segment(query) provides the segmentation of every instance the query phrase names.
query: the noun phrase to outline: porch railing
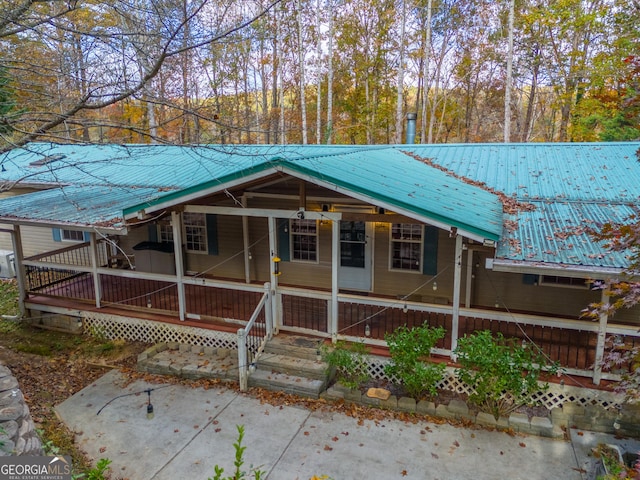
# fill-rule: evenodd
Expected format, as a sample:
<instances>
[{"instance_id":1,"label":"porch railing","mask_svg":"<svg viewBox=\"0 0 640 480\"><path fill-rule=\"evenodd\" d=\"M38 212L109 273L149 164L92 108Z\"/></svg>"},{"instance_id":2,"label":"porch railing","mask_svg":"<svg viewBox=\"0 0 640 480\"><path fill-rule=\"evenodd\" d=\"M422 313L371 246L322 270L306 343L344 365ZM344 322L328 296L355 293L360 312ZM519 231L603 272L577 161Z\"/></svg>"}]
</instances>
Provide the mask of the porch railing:
<instances>
[{"instance_id":1,"label":"porch railing","mask_svg":"<svg viewBox=\"0 0 640 480\"><path fill-rule=\"evenodd\" d=\"M248 388L248 378L258 359L264 350L267 341L272 338L273 330L273 324L271 302L271 288L269 283L265 283L264 288L264 293L246 326L237 330L238 340L238 365L240 390L245 392Z\"/></svg>"},{"instance_id":2,"label":"porch railing","mask_svg":"<svg viewBox=\"0 0 640 480\"><path fill-rule=\"evenodd\" d=\"M385 346L384 336L401 325L416 326L424 324L445 327L446 335L436 346L436 354L451 355L453 309L451 305L429 304L394 299L342 294L338 296L337 319L332 318L331 293L280 286L274 300L269 297L270 307L263 305L266 301L261 286L183 276L182 283L185 293L186 319L205 322L209 317L226 321L249 322L258 310L262 316L254 320L258 339L267 335L259 330L267 321L264 316L269 314L271 319L280 318L282 322L271 326L276 329L366 342L371 345ZM100 289L101 302L111 306L148 311L174 316L179 314L179 286L174 276L105 268L96 269L83 265L84 253L69 256L72 249L63 249L47 256L25 260L26 285L29 295L44 295L95 302L96 288ZM558 361L567 373L594 377L599 324L595 322L512 313L500 311L460 308L459 327L455 333L458 338L478 330L490 330L537 345L551 360ZM640 345L640 335L636 327L609 323L606 329L606 335L616 335L627 345ZM601 378L618 378L605 371ZM82 245L74 250L85 250L88 246ZM94 281L93 272L98 273L98 281Z\"/></svg>"}]
</instances>

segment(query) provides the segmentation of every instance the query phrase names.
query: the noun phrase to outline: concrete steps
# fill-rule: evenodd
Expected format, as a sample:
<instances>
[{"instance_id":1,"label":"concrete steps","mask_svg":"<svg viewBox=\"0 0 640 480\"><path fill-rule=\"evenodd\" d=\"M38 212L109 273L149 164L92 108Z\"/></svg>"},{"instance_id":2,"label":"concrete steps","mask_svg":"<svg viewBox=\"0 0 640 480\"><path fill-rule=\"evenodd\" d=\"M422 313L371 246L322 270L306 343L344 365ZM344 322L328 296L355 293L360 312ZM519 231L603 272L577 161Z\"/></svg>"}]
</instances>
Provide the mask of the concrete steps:
<instances>
[{"instance_id":1,"label":"concrete steps","mask_svg":"<svg viewBox=\"0 0 640 480\"><path fill-rule=\"evenodd\" d=\"M280 391L310 398L318 398L327 386L329 374L328 364L318 359L318 350L321 340L298 336L284 336L280 335L272 339L265 347L264 353L258 360L255 371L251 372L249 376L249 385L260 387L274 391Z\"/></svg>"}]
</instances>

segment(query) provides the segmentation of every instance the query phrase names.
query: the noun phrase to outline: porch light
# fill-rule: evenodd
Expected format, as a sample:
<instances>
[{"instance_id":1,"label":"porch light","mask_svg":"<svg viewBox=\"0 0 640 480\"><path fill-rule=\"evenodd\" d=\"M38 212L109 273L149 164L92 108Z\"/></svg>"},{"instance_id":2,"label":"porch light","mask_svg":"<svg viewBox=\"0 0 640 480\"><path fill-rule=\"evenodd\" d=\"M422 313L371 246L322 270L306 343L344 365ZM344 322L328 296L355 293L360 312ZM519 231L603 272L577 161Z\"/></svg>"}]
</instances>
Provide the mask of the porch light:
<instances>
[{"instance_id":1,"label":"porch light","mask_svg":"<svg viewBox=\"0 0 640 480\"><path fill-rule=\"evenodd\" d=\"M408 311L408 307L406 303L403 306L403 313L407 313Z\"/></svg>"},{"instance_id":2,"label":"porch light","mask_svg":"<svg viewBox=\"0 0 640 480\"><path fill-rule=\"evenodd\" d=\"M151 296L149 295L147 295L147 308L152 308Z\"/></svg>"},{"instance_id":3,"label":"porch light","mask_svg":"<svg viewBox=\"0 0 640 480\"><path fill-rule=\"evenodd\" d=\"M281 259L280 258L276 256L277 257L273 257L272 262L273 260L273 266L274 274L275 276L279 276L281 273L279 270L279 265L281 261Z\"/></svg>"},{"instance_id":4,"label":"porch light","mask_svg":"<svg viewBox=\"0 0 640 480\"><path fill-rule=\"evenodd\" d=\"M432 287L433 290L436 291L438 289L437 282L434 281Z\"/></svg>"},{"instance_id":5,"label":"porch light","mask_svg":"<svg viewBox=\"0 0 640 480\"><path fill-rule=\"evenodd\" d=\"M368 337L371 335L370 325L367 323L365 326L365 336Z\"/></svg>"}]
</instances>

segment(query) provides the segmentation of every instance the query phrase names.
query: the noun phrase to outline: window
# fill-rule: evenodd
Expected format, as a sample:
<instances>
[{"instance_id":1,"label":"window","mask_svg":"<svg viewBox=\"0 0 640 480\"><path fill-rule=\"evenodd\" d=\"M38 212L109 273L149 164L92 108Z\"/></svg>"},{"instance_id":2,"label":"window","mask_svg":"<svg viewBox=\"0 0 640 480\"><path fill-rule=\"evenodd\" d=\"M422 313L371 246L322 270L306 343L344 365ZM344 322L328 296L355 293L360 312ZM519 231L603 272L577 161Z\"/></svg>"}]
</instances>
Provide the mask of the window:
<instances>
[{"instance_id":1,"label":"window","mask_svg":"<svg viewBox=\"0 0 640 480\"><path fill-rule=\"evenodd\" d=\"M164 242L173 243L173 230L172 226L170 222L163 222L158 224L158 237L160 242Z\"/></svg>"},{"instance_id":2,"label":"window","mask_svg":"<svg viewBox=\"0 0 640 480\"><path fill-rule=\"evenodd\" d=\"M540 285L553 286L557 286L577 288L590 288L593 281L588 279L573 277L565 277L545 275L541 275L539 281Z\"/></svg>"},{"instance_id":3,"label":"window","mask_svg":"<svg viewBox=\"0 0 640 480\"><path fill-rule=\"evenodd\" d=\"M61 232L61 238L63 241L82 242L84 241L84 234L82 231L62 229Z\"/></svg>"},{"instance_id":4,"label":"window","mask_svg":"<svg viewBox=\"0 0 640 480\"><path fill-rule=\"evenodd\" d=\"M422 260L422 250L423 230L422 225L416 224L397 224L393 223L390 232L391 237L390 242L391 246L390 263L390 269L395 270L421 272Z\"/></svg>"},{"instance_id":5,"label":"window","mask_svg":"<svg viewBox=\"0 0 640 480\"><path fill-rule=\"evenodd\" d=\"M186 250L190 252L207 252L207 226L205 214L186 212L183 215L183 222L185 238Z\"/></svg>"},{"instance_id":6,"label":"window","mask_svg":"<svg viewBox=\"0 0 640 480\"><path fill-rule=\"evenodd\" d=\"M318 247L317 224L317 220L305 220L291 219L290 225L292 252L292 260L313 262L317 262L318 258Z\"/></svg>"}]
</instances>

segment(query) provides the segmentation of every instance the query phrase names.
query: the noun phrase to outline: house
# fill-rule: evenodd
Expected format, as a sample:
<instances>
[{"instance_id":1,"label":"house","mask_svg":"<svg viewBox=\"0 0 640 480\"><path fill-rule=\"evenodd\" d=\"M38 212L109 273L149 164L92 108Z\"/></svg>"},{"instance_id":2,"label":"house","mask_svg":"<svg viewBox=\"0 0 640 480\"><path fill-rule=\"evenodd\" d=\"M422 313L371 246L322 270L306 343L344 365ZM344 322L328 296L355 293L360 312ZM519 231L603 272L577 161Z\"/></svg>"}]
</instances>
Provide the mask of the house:
<instances>
[{"instance_id":1,"label":"house","mask_svg":"<svg viewBox=\"0 0 640 480\"><path fill-rule=\"evenodd\" d=\"M451 355L459 337L484 328L533 342L569 373L590 377L595 383L615 376L599 367L608 334L630 344L638 343L639 308L633 308L595 322L581 318L581 311L591 302L606 300L589 282L622 274L628 258L592 240L587 232L610 220L624 222L640 208L640 142L619 143L331 146L221 145L199 146L134 145L68 145L33 143L0 156L2 190L13 194L0 197L1 249L14 253L22 307L33 318L62 317L74 325L111 330L134 339L158 339L148 333L158 325L187 342L200 334L233 344L237 328L259 324L263 336L276 332L298 332L322 338L360 339L384 348L384 335L402 324L444 326L448 335L438 344L437 353Z\"/></svg>"}]
</instances>

